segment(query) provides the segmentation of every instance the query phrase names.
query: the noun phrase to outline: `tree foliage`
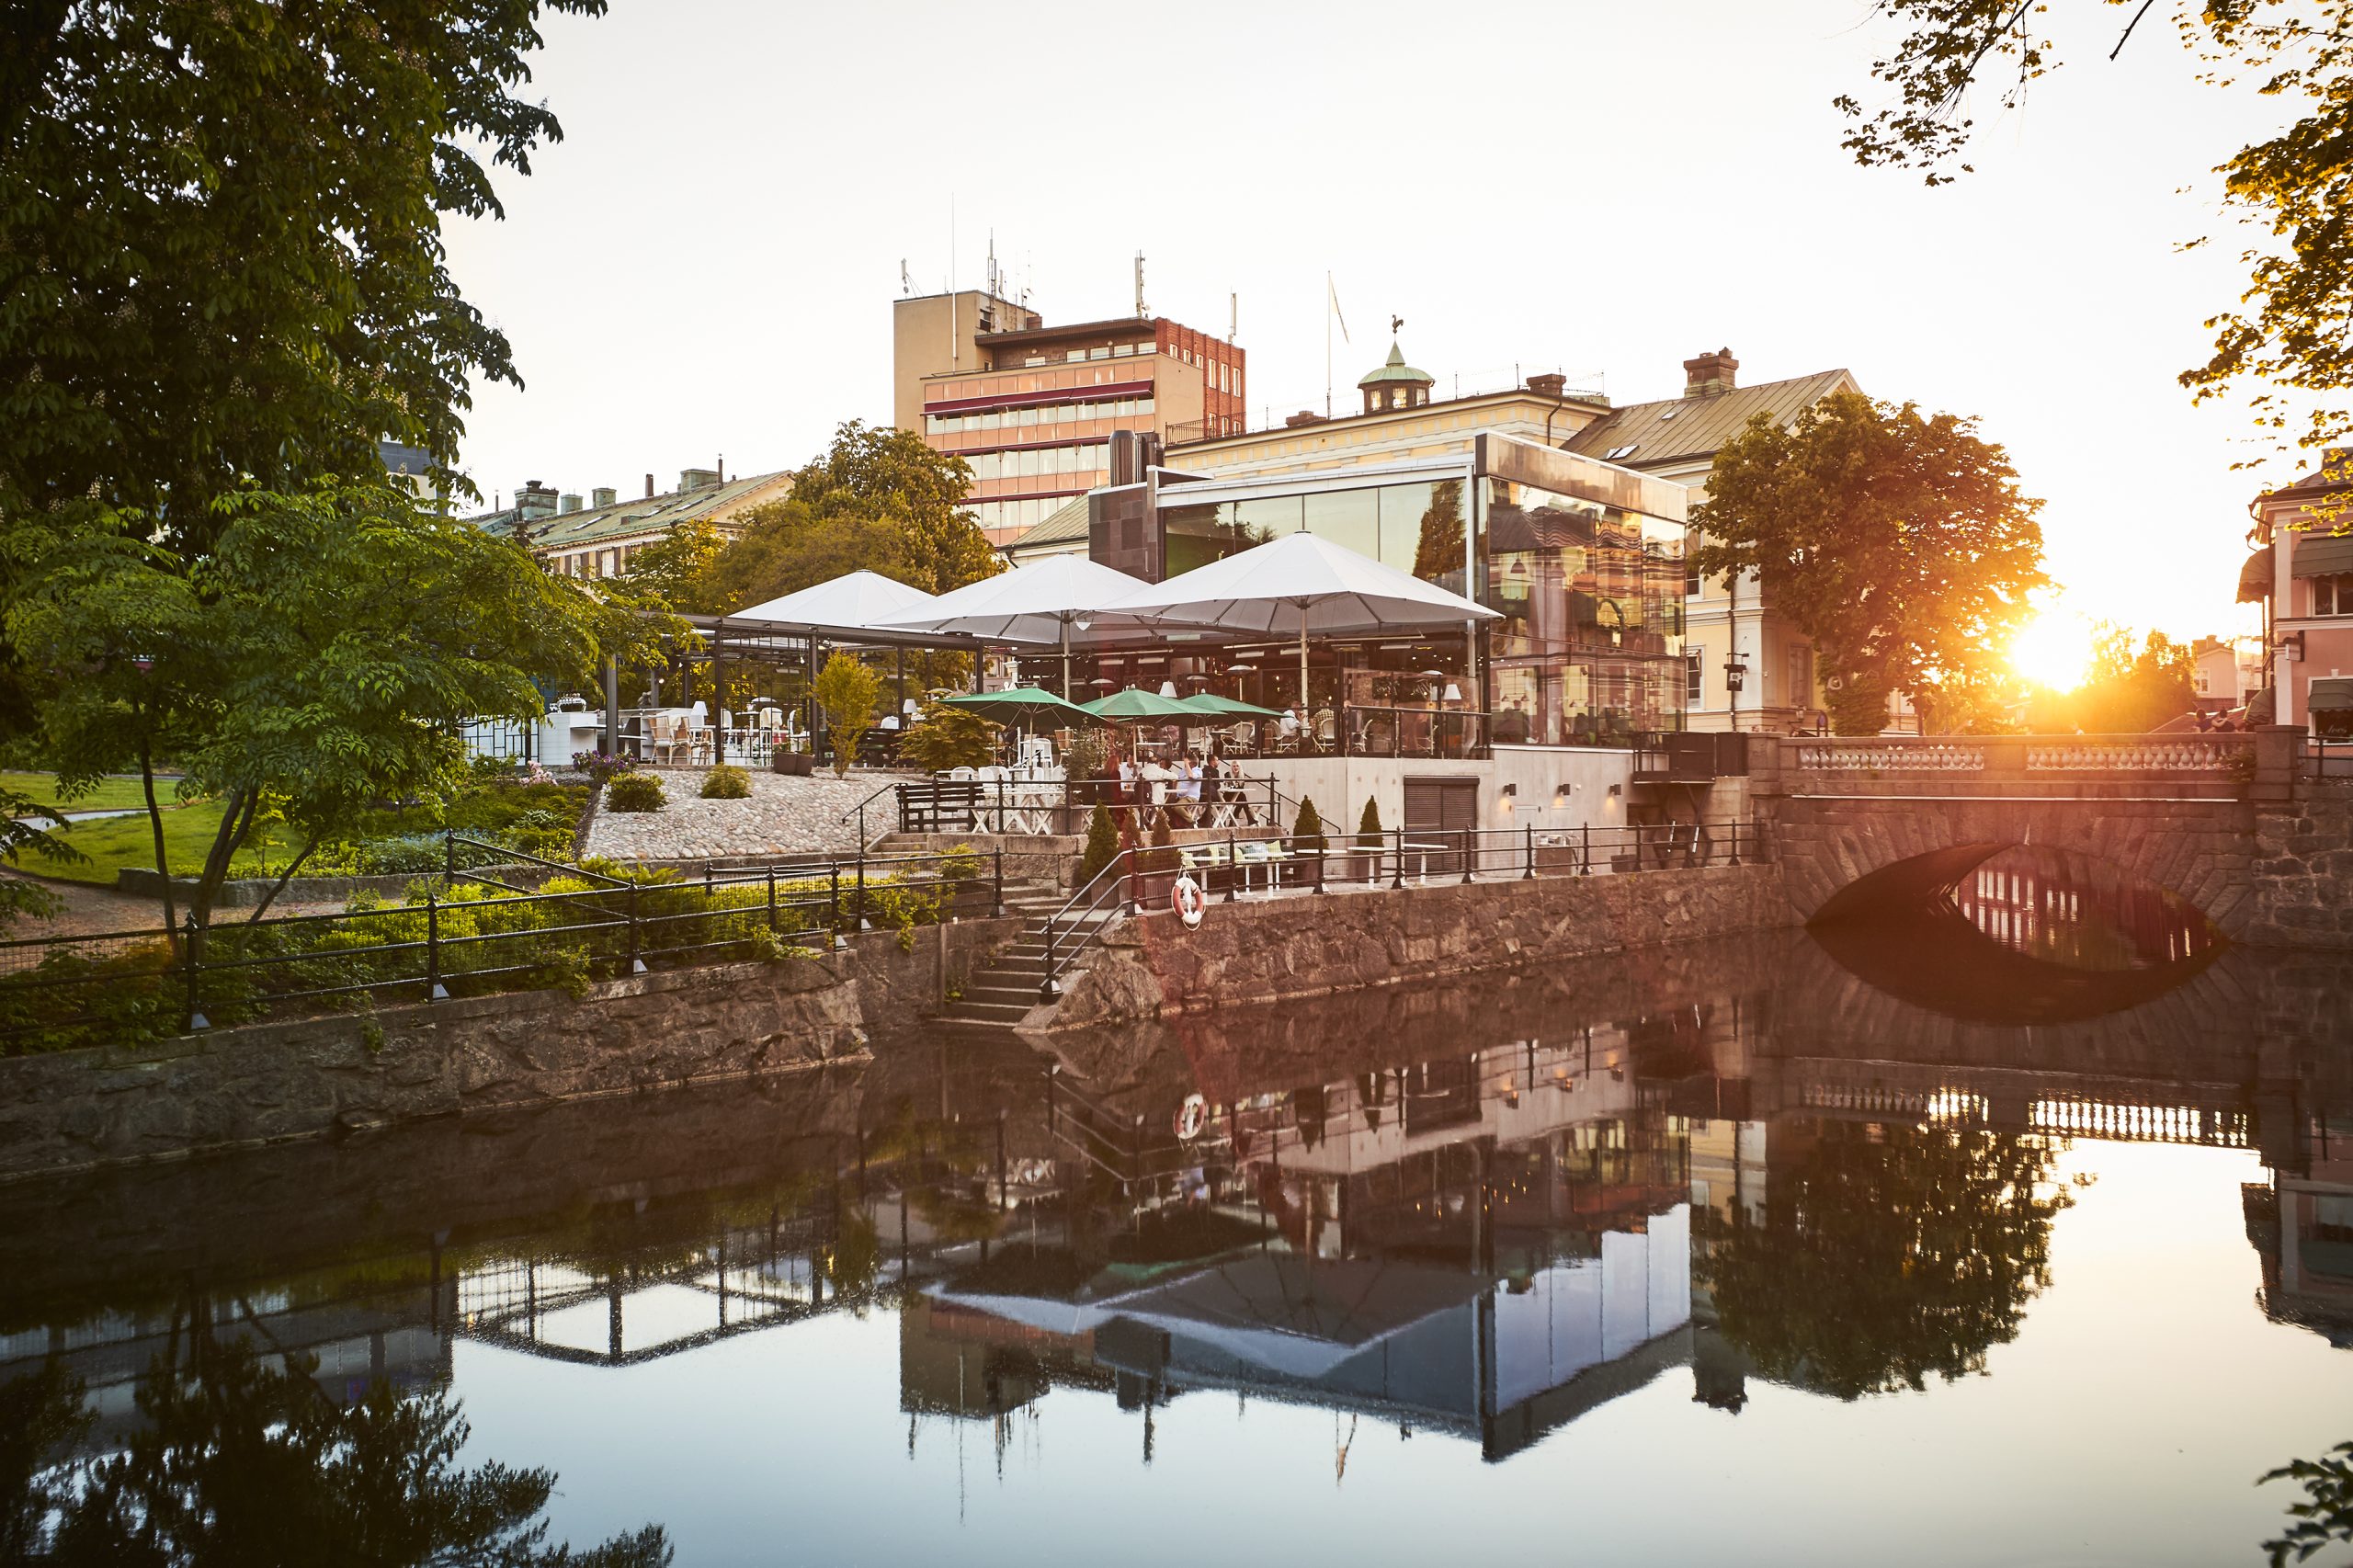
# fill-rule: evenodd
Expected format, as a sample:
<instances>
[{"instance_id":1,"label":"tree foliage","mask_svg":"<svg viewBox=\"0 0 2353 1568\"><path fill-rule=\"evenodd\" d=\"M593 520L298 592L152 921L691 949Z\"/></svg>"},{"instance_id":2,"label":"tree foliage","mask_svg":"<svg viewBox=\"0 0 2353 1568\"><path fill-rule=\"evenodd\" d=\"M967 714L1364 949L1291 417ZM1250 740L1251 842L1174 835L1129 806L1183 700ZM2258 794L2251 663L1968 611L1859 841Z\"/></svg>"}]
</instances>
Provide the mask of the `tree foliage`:
<instances>
[{"instance_id":1,"label":"tree foliage","mask_svg":"<svg viewBox=\"0 0 2353 1568\"><path fill-rule=\"evenodd\" d=\"M1098 802L1090 812L1087 831L1076 875L1076 885L1083 889L1090 885L1100 872L1110 864L1120 852L1119 830L1108 809Z\"/></svg>"},{"instance_id":2,"label":"tree foliage","mask_svg":"<svg viewBox=\"0 0 2353 1568\"><path fill-rule=\"evenodd\" d=\"M2004 449L1977 437L1973 419L1875 402L1844 391L1823 399L1786 429L1761 414L1720 450L1693 524L1709 537L1691 559L1704 574L1756 571L1768 599L1815 643L1824 674L1841 679L1832 715L1842 734L1880 730L1888 693L1903 690L1930 707L1942 690L1992 678L2012 631L2031 612L2027 595L2049 582L2041 568L2040 502L2022 494Z\"/></svg>"},{"instance_id":3,"label":"tree foliage","mask_svg":"<svg viewBox=\"0 0 2353 1568\"><path fill-rule=\"evenodd\" d=\"M2038 693L2029 707L2029 727L2040 733L2141 733L2192 710L2195 705L2194 659L2191 647L2152 629L2137 648L2129 629L2103 622L2096 631L2092 656L2084 683L2073 691Z\"/></svg>"},{"instance_id":4,"label":"tree foliage","mask_svg":"<svg viewBox=\"0 0 2353 1568\"><path fill-rule=\"evenodd\" d=\"M2240 254L2249 282L2240 302L2207 319L2214 352L2177 378L2199 402L2240 392L2261 426L2284 435L2299 426L2301 444L2320 449L2353 439L2353 412L2343 400L2353 389L2353 167L2343 151L2353 137L2353 0L2177 0L2170 9L2174 29L2210 87L2257 92L2285 99L2298 113L2279 133L2229 153L2218 165L2224 207L2252 236ZM1918 168L1932 186L1971 171L1962 157L1976 130L1968 109L1972 91L1990 85L2005 110L2020 105L2029 85L2062 64L2046 28L2047 0L1877 0L1876 8L1907 29L1894 52L1871 65L1872 77L1896 90L1895 103L1872 113L1850 95L1835 104L1856 121L1843 142L1863 165ZM2135 35L2150 0L2102 0L2108 6L2131 7L2110 59ZM2314 394L2322 405L2298 412L2287 401L2292 392Z\"/></svg>"},{"instance_id":5,"label":"tree foliage","mask_svg":"<svg viewBox=\"0 0 2353 1568\"><path fill-rule=\"evenodd\" d=\"M314 1382L315 1358L295 1352L283 1368L267 1363L244 1339L206 1345L202 1377L188 1377L159 1360L135 1392L143 1424L118 1454L42 1470L11 1462L7 1478L27 1489L6 1506L26 1560L65 1567L199 1568L218 1563L479 1564L483 1568L657 1568L674 1560L664 1528L651 1525L585 1551L550 1542L542 1512L556 1483L552 1472L488 1461L469 1471L457 1464L470 1433L460 1406L438 1390L402 1392L378 1380L354 1405L340 1408ZM52 1376L1 1392L0 1407L27 1403L36 1430L70 1430L78 1422L79 1392Z\"/></svg>"},{"instance_id":6,"label":"tree foliage","mask_svg":"<svg viewBox=\"0 0 2353 1568\"><path fill-rule=\"evenodd\" d=\"M441 800L464 786L464 757L454 729L465 718L536 718L542 705L528 672L583 677L612 633L610 611L574 583L543 574L517 544L420 511L400 491L377 481L280 494L247 490L215 502L216 530L206 552L189 559L123 529L92 530L46 519L19 522L0 541L22 582L4 623L35 675L41 744L65 790L115 771L138 771L146 777L160 870L199 878L190 910L204 924L235 849L265 809L275 807L306 847L348 834L369 804L382 799ZM219 796L225 809L221 827L200 869L166 863L153 765L166 744L184 767L183 793Z\"/></svg>"},{"instance_id":7,"label":"tree foliage","mask_svg":"<svg viewBox=\"0 0 2353 1568\"><path fill-rule=\"evenodd\" d=\"M2028 1301L2048 1285L2050 1221L2070 1201L2067 1191L2052 1184L2052 1152L2040 1138L1946 1125L1870 1127L1825 1121L1812 1146L1774 1177L1761 1222L1739 1214L1696 1262L1712 1294L1722 1331L1768 1377L1846 1399L1923 1387L1931 1374L1949 1381L1984 1370L1986 1349L2014 1338Z\"/></svg>"},{"instance_id":8,"label":"tree foliage","mask_svg":"<svg viewBox=\"0 0 2353 1568\"><path fill-rule=\"evenodd\" d=\"M875 722L875 706L881 693L881 681L873 670L850 654L836 651L830 656L813 685L813 693L830 731L836 776L846 776L856 756L860 740Z\"/></svg>"},{"instance_id":9,"label":"tree foliage","mask_svg":"<svg viewBox=\"0 0 2353 1568\"><path fill-rule=\"evenodd\" d=\"M2290 1523L2279 1537L2263 1543L2271 1568L2282 1568L2291 1560L2302 1563L2331 1543L2353 1543L2353 1441L2339 1444L2317 1460L2296 1460L2260 1477L2261 1484L2283 1479L2301 1482L2305 1491L2302 1500L2289 1506Z\"/></svg>"},{"instance_id":10,"label":"tree foliage","mask_svg":"<svg viewBox=\"0 0 2353 1568\"><path fill-rule=\"evenodd\" d=\"M1006 567L962 504L972 482L970 468L961 458L934 451L917 435L892 427L874 427L854 419L838 427L830 449L794 473L792 495L815 518L831 523L874 517L893 524L898 540L898 571L888 574L926 593L938 594L1000 573Z\"/></svg>"},{"instance_id":11,"label":"tree foliage","mask_svg":"<svg viewBox=\"0 0 2353 1568\"><path fill-rule=\"evenodd\" d=\"M387 435L432 453L447 487L472 377L520 385L506 339L461 298L446 267L441 215L503 215L484 162L529 173L531 152L562 134L551 110L520 97L542 12L601 15L605 0L390 0L358 6L221 6L202 0L51 0L13 9L0 79L0 515L99 508L152 520L184 552L219 518L208 503L251 482L291 491L326 472L358 473L379 465L374 441Z\"/></svg>"},{"instance_id":12,"label":"tree foliage","mask_svg":"<svg viewBox=\"0 0 2353 1568\"><path fill-rule=\"evenodd\" d=\"M995 762L1002 726L973 712L935 701L926 702L918 720L906 733L900 745L900 759L929 772L940 772L959 767L976 767Z\"/></svg>"}]
</instances>

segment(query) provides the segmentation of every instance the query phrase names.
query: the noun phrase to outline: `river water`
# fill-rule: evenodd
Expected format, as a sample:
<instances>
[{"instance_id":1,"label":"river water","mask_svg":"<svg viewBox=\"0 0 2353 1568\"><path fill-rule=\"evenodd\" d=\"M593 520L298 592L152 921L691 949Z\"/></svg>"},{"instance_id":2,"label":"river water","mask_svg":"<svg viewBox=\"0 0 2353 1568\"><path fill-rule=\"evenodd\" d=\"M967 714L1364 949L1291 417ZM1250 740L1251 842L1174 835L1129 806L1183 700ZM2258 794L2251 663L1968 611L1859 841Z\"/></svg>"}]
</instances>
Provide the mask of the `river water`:
<instances>
[{"instance_id":1,"label":"river water","mask_svg":"<svg viewBox=\"0 0 2353 1568\"><path fill-rule=\"evenodd\" d=\"M1455 988L1347 997L1067 1039L1051 1053L938 1037L879 1043L872 1061L799 1075L0 1189L0 1479L9 1519L70 1562L117 1561L144 1528L165 1562L423 1561L434 1546L536 1528L583 1548L655 1525L681 1563L1352 1562L2260 1563L2307 1491L2266 1472L2353 1439L2353 975L2343 961L2222 949L2177 906L2058 858L2003 858L1928 906L1819 933L1666 947ZM494 1462L517 1471L462 1493L448 1478Z\"/></svg>"}]
</instances>

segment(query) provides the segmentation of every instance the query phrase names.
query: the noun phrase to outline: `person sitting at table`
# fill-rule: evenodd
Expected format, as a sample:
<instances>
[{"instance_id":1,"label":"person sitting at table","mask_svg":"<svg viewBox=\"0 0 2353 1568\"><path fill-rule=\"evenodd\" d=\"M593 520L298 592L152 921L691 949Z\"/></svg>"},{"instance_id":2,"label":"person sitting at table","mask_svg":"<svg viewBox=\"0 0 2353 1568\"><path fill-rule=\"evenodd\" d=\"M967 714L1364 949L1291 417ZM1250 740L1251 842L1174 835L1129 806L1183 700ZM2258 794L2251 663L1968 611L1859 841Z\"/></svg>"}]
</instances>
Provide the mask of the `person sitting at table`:
<instances>
[{"instance_id":1,"label":"person sitting at table","mask_svg":"<svg viewBox=\"0 0 2353 1568\"><path fill-rule=\"evenodd\" d=\"M1302 710L1294 704L1285 710L1278 723L1278 744L1280 748L1288 751L1296 749L1303 725Z\"/></svg>"},{"instance_id":2,"label":"person sitting at table","mask_svg":"<svg viewBox=\"0 0 2353 1568\"><path fill-rule=\"evenodd\" d=\"M1138 819L1140 827L1157 819L1157 814L1167 803L1170 770L1156 758L1147 757L1139 769Z\"/></svg>"},{"instance_id":3,"label":"person sitting at table","mask_svg":"<svg viewBox=\"0 0 2353 1568\"><path fill-rule=\"evenodd\" d=\"M1223 792L1223 769L1213 742L1202 761L1199 770L1199 795L1202 801L1214 803L1222 802L1226 798Z\"/></svg>"},{"instance_id":4,"label":"person sitting at table","mask_svg":"<svg viewBox=\"0 0 2353 1568\"><path fill-rule=\"evenodd\" d=\"M1185 821L1179 825L1199 825L1202 820L1201 802L1204 797L1202 761L1199 751L1188 753L1179 765L1179 779L1178 791L1182 799Z\"/></svg>"},{"instance_id":5,"label":"person sitting at table","mask_svg":"<svg viewBox=\"0 0 2353 1568\"><path fill-rule=\"evenodd\" d=\"M1504 711L1496 715L1495 739L1498 744L1527 744L1530 733L1529 719L1519 699L1513 698Z\"/></svg>"}]
</instances>

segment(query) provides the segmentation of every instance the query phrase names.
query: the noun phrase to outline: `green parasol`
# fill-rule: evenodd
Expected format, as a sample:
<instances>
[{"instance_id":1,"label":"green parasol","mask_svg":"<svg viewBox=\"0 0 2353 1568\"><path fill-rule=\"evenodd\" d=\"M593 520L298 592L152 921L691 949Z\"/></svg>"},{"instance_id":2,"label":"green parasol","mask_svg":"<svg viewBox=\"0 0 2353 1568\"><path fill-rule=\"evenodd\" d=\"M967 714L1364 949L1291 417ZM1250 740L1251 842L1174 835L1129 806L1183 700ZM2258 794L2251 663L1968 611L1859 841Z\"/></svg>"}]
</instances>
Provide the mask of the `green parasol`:
<instances>
[{"instance_id":1,"label":"green parasol","mask_svg":"<svg viewBox=\"0 0 2353 1568\"><path fill-rule=\"evenodd\" d=\"M938 699L940 703L1002 722L1031 723L1040 720L1063 722L1100 722L1095 713L1040 687L1026 687L1005 690L949 696Z\"/></svg>"},{"instance_id":2,"label":"green parasol","mask_svg":"<svg viewBox=\"0 0 2353 1568\"><path fill-rule=\"evenodd\" d=\"M1183 699L1184 704L1197 714L1213 718L1281 718L1281 712L1208 692L1203 692Z\"/></svg>"},{"instance_id":3,"label":"green parasol","mask_svg":"<svg viewBox=\"0 0 2353 1568\"><path fill-rule=\"evenodd\" d=\"M1183 700L1166 697L1133 687L1083 705L1085 712L1101 719L1123 721L1197 721L1205 716L1203 710L1189 706Z\"/></svg>"}]
</instances>

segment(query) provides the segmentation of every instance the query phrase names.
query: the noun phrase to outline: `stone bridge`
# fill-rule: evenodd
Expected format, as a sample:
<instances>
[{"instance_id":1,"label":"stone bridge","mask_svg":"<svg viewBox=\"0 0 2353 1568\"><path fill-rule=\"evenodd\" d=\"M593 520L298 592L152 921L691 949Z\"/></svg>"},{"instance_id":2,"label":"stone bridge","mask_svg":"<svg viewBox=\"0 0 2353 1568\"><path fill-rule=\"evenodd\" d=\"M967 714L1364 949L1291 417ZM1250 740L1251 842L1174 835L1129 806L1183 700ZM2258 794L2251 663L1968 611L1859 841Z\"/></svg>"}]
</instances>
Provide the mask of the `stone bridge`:
<instances>
[{"instance_id":1,"label":"stone bridge","mask_svg":"<svg viewBox=\"0 0 2353 1568\"><path fill-rule=\"evenodd\" d=\"M2248 733L2167 736L2025 736L1833 739L1752 736L1748 784L1756 815L1767 824L1790 903L1808 920L1948 886L1988 857L2010 846L2044 845L2095 857L2188 900L2233 940L2298 947L2353 948L2353 791L2336 782L2302 779L2302 732L2284 726Z\"/></svg>"}]
</instances>

